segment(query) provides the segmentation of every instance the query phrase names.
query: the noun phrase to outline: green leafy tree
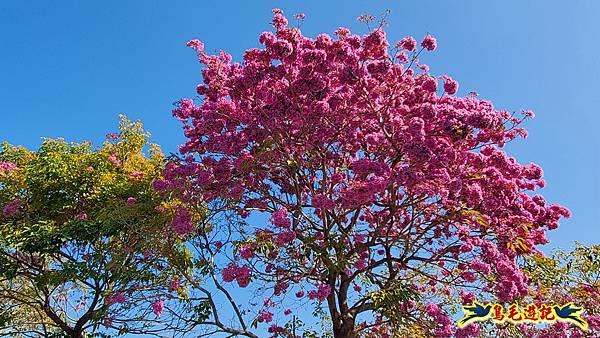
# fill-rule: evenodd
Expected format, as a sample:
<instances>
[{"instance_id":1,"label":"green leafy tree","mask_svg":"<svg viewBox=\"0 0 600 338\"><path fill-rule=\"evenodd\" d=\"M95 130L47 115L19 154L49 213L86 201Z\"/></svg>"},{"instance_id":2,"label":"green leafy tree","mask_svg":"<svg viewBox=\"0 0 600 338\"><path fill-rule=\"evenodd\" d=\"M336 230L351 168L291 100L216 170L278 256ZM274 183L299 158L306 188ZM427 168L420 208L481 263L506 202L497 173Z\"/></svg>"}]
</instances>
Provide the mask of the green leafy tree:
<instances>
[{"instance_id":1,"label":"green leafy tree","mask_svg":"<svg viewBox=\"0 0 600 338\"><path fill-rule=\"evenodd\" d=\"M579 308L583 311L578 312L579 318L585 321L586 325L585 330L571 322L560 321L538 325L515 325L511 323L503 323L481 322L482 332L485 336L499 336L512 338L529 337L537 338L548 337L597 337L600 330L600 245L587 246L576 242L573 250L555 250L551 255L545 255L538 253L527 255L521 263L523 269L526 273L530 281L530 293L518 301L521 309L533 304L538 305L561 306L572 302L572 307ZM553 312L551 316L557 316Z\"/></svg>"},{"instance_id":2,"label":"green leafy tree","mask_svg":"<svg viewBox=\"0 0 600 338\"><path fill-rule=\"evenodd\" d=\"M157 146L148 143L149 134L143 130L141 124L121 117L119 134L107 134L107 139L100 148L94 149L90 143L70 143L60 139L45 139L38 150L34 151L4 143L0 149L0 271L0 335L19 336L65 336L76 337L130 333L159 334L168 330L178 331L186 322L177 306L189 300L169 266L186 259L179 236L168 227L181 202L164 195L160 196L154 192L152 182L160 177L166 160ZM191 218L201 217L201 212L188 208Z\"/></svg>"}]
</instances>

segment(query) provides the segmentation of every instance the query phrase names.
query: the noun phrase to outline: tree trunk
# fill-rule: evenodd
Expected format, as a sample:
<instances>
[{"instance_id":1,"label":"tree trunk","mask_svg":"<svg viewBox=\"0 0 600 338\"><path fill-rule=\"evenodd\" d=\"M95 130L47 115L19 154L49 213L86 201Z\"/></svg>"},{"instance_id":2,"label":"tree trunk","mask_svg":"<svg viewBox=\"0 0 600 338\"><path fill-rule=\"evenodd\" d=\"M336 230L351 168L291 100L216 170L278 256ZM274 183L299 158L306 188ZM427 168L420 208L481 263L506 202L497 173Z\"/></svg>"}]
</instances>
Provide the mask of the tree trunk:
<instances>
[{"instance_id":1,"label":"tree trunk","mask_svg":"<svg viewBox=\"0 0 600 338\"><path fill-rule=\"evenodd\" d=\"M337 338L358 338L358 336L355 331L355 326L354 321L352 318L341 323L341 325L337 326L334 327L334 337Z\"/></svg>"}]
</instances>

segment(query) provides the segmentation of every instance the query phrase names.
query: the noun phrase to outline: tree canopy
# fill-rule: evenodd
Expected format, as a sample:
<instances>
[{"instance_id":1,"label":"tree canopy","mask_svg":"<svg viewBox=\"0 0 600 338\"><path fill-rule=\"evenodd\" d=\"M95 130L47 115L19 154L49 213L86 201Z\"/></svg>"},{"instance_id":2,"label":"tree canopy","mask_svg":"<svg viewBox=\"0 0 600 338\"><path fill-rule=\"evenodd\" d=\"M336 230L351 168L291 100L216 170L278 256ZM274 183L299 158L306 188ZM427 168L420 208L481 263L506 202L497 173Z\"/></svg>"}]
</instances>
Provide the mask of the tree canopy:
<instances>
[{"instance_id":1,"label":"tree canopy","mask_svg":"<svg viewBox=\"0 0 600 338\"><path fill-rule=\"evenodd\" d=\"M122 116L119 134L107 134L107 141L97 150L89 142L71 143L61 139L45 139L37 152L4 143L0 150L0 204L3 208L0 220L0 333L4 335L47 336L66 334L73 337L89 336L89 332L97 332L100 325L123 332L147 332L166 330L170 323L158 321L164 302L172 298L180 298L169 289L174 277L169 262L184 254L169 225L181 202L158 195L153 189L152 182L161 177L165 159L157 145L150 145L148 157L144 152L149 134L144 132L139 122L131 122Z\"/></svg>"},{"instance_id":2,"label":"tree canopy","mask_svg":"<svg viewBox=\"0 0 600 338\"><path fill-rule=\"evenodd\" d=\"M492 103L475 95L458 96L458 83L448 75L434 76L418 56L435 50L438 42L428 33L419 44L412 36L390 44L382 26L361 37L344 28L311 39L289 24L282 12L275 9L272 23L276 31L262 33L259 38L262 48L247 49L240 63L223 51L211 56L198 39L188 42L202 65L202 83L196 88L201 100L182 99L173 114L183 122L187 142L180 149L185 157L178 166L169 167L162 188L183 187L189 203L206 202L210 214L222 222L214 228L227 230L227 236L215 236L197 251L228 257L214 262L223 282L251 288L264 299L248 309L255 316L238 316L238 333L252 337L245 320L266 324L273 336L293 336L294 317L285 316L309 303L326 319L333 337L380 336L477 336L481 333L476 323L457 330L451 319L458 305L480 299L505 303L522 300L528 295L530 279L519 264L526 257L540 254L539 246L547 243L546 232L558 227L560 219L571 215L565 207L547 202L536 190L545 186L542 169L536 164L521 164L502 150L506 143L528 134L521 126L534 112L512 113L494 108ZM262 215L269 222L255 222L251 215Z\"/></svg>"}]
</instances>

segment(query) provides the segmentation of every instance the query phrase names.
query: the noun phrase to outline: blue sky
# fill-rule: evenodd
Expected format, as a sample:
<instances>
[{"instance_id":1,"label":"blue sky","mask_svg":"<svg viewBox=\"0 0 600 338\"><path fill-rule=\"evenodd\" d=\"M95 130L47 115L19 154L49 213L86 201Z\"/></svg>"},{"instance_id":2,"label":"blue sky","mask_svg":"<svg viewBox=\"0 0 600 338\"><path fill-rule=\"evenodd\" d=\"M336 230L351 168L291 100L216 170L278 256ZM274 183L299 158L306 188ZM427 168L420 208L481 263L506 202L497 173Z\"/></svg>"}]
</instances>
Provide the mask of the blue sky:
<instances>
[{"instance_id":1,"label":"blue sky","mask_svg":"<svg viewBox=\"0 0 600 338\"><path fill-rule=\"evenodd\" d=\"M183 141L180 125L171 115L172 103L183 97L194 96L200 68L192 51L184 46L190 38L201 38L208 51L226 50L238 60L245 49L258 46L258 34L270 28L271 7L280 7L288 14L303 12L308 16L302 26L304 33L313 36L345 26L363 35L367 29L355 20L358 15L368 13L377 15L390 8L388 36L394 42L407 34L420 39L427 31L438 38L438 51L424 57L434 74L449 74L460 82L460 95L475 90L483 97L492 100L497 108L512 110L533 109L538 117L526 124L531 136L509 146L508 151L523 163L535 162L542 165L548 185L543 192L548 200L566 205L573 211L573 217L548 236L553 242L548 248L569 246L575 239L587 244L600 244L600 229L596 226L600 215L600 139L598 135L600 95L600 46L598 42L600 2L594 1L395 1L226 1L24 1L0 1L0 140L37 148L42 137L63 137L71 140L100 142L105 133L115 130L119 113L141 120L166 152L173 152Z\"/></svg>"}]
</instances>

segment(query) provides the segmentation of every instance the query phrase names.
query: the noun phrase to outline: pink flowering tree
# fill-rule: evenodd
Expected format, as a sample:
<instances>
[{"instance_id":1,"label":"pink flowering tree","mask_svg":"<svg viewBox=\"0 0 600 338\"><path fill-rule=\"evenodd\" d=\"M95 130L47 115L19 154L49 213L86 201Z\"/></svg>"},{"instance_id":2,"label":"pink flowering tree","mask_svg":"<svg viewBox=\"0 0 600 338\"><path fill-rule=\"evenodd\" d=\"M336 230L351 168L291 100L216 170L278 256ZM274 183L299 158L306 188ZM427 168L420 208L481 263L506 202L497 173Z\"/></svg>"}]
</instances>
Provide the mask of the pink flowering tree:
<instances>
[{"instance_id":1,"label":"pink flowering tree","mask_svg":"<svg viewBox=\"0 0 600 338\"><path fill-rule=\"evenodd\" d=\"M556 228L569 211L560 205L551 204L534 192L545 185L542 169L536 164L521 164L502 150L506 143L527 134L520 126L533 112L512 113L495 109L492 103L473 94L458 96L458 83L449 76L433 76L418 57L436 49L436 40L428 34L420 43L410 36L395 43L387 41L385 30L378 28L361 37L344 28L311 39L290 26L280 10L274 10L273 31L260 34L261 48L247 49L241 62L233 62L229 53L208 54L198 39L187 44L196 51L201 65L203 82L196 88L201 100L181 99L173 113L183 122L187 142L179 149L185 158L167 168L166 179L154 183L160 191L178 192L186 201L208 204L209 213L202 237L188 233L204 273L212 276L213 288L229 309L209 295L207 304L214 312L204 323L216 326L218 331L254 337L253 326L264 325L273 336L329 335L336 337L391 336L477 337L481 331L476 323L458 330L450 317L459 305L479 301L515 302L528 294L529 279L520 266L523 257L539 253L538 246L547 243L546 232ZM310 321L306 305L312 305L316 314L326 319L322 332L312 332L299 321ZM253 294L250 302L234 299L230 290L246 287ZM226 326L218 310L236 314Z\"/></svg>"}]
</instances>

